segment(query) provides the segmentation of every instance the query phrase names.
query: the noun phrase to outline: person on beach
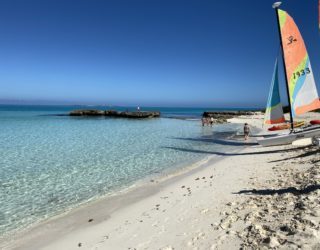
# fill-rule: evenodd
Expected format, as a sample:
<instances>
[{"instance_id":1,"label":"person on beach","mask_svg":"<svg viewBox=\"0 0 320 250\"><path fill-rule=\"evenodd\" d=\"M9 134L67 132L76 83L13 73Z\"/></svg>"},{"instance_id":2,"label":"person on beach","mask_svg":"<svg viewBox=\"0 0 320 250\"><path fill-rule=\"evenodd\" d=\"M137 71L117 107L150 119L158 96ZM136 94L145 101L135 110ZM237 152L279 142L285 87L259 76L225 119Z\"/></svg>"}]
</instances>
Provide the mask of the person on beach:
<instances>
[{"instance_id":1,"label":"person on beach","mask_svg":"<svg viewBox=\"0 0 320 250\"><path fill-rule=\"evenodd\" d=\"M249 136L250 131L250 127L249 126L246 122L244 125L244 139L247 140Z\"/></svg>"},{"instance_id":2,"label":"person on beach","mask_svg":"<svg viewBox=\"0 0 320 250\"><path fill-rule=\"evenodd\" d=\"M206 123L206 118L204 117L203 116L201 120L202 121L202 125L203 127Z\"/></svg>"},{"instance_id":3,"label":"person on beach","mask_svg":"<svg viewBox=\"0 0 320 250\"><path fill-rule=\"evenodd\" d=\"M202 117L201 122L202 120L202 126L206 126L204 125L209 126L210 122L210 119L206 117Z\"/></svg>"},{"instance_id":4,"label":"person on beach","mask_svg":"<svg viewBox=\"0 0 320 250\"><path fill-rule=\"evenodd\" d=\"M210 122L211 128L213 125L214 121L213 117L210 117Z\"/></svg>"}]
</instances>

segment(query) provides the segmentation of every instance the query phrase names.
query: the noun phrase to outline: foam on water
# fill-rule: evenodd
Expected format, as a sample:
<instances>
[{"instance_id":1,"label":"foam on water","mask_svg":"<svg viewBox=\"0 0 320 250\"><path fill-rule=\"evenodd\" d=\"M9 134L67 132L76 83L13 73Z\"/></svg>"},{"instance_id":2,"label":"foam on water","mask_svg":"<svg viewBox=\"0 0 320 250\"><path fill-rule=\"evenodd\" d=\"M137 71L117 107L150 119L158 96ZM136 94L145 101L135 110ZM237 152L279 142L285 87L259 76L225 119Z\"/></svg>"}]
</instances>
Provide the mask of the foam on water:
<instances>
[{"instance_id":1,"label":"foam on water","mask_svg":"<svg viewBox=\"0 0 320 250\"><path fill-rule=\"evenodd\" d=\"M159 118L161 119L136 120L101 118L91 118L60 116L42 116L46 114L51 114L55 111L0 111L0 202L1 206L0 217L0 234L25 227L40 220L65 211L80 204L126 187L147 176L193 163L207 156L212 152L224 152L232 146L217 144L203 138L211 138L217 132L235 130L240 129L234 125L222 125L202 128L199 121Z\"/></svg>"}]
</instances>

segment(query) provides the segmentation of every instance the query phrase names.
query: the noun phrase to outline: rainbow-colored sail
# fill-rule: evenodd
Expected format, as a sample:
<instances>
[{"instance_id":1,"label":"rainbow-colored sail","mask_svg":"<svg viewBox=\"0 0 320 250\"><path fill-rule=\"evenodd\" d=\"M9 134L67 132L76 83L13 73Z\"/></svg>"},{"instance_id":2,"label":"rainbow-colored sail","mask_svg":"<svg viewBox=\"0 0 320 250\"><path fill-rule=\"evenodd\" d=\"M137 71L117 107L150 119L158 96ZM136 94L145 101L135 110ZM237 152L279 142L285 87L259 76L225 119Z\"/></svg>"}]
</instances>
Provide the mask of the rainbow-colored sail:
<instances>
[{"instance_id":1,"label":"rainbow-colored sail","mask_svg":"<svg viewBox=\"0 0 320 250\"><path fill-rule=\"evenodd\" d=\"M293 19L285 11L278 9L278 14L280 23L281 37L283 46L285 65L286 63L286 72L288 80L289 93L293 116L300 115L306 112L320 108L320 102L308 54L302 37Z\"/></svg>"},{"instance_id":2,"label":"rainbow-colored sail","mask_svg":"<svg viewBox=\"0 0 320 250\"><path fill-rule=\"evenodd\" d=\"M278 62L276 59L272 81L267 104L264 123L267 124L272 124L283 123L285 122L285 118L284 118L282 105L280 97L279 89L278 74Z\"/></svg>"}]
</instances>

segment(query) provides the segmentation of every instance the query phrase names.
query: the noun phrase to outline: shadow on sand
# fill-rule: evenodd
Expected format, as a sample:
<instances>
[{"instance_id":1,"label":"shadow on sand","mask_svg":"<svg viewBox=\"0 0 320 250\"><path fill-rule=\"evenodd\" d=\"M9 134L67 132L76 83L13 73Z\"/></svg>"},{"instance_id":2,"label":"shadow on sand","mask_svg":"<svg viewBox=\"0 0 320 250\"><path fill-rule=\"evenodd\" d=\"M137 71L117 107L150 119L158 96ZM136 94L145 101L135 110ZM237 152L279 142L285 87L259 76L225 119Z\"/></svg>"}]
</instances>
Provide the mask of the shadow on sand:
<instances>
[{"instance_id":1,"label":"shadow on sand","mask_svg":"<svg viewBox=\"0 0 320 250\"><path fill-rule=\"evenodd\" d=\"M221 145L234 146L246 146L257 145L259 144L255 142L243 141L230 140L213 138L188 138L174 137L169 138L171 139L184 140L191 141L202 142L213 143Z\"/></svg>"},{"instance_id":2,"label":"shadow on sand","mask_svg":"<svg viewBox=\"0 0 320 250\"><path fill-rule=\"evenodd\" d=\"M258 190L254 189L250 190L242 190L236 193L232 193L235 194L240 194L259 195L273 195L277 194L280 195L290 193L296 195L298 195L307 194L317 190L320 189L320 185L310 185L305 188L301 189L298 189L294 187L285 188L281 189L262 189Z\"/></svg>"},{"instance_id":3,"label":"shadow on sand","mask_svg":"<svg viewBox=\"0 0 320 250\"><path fill-rule=\"evenodd\" d=\"M275 162L279 162L293 159L301 158L313 155L318 153L320 152L317 148L317 150L309 151L307 152L293 157L280 159L278 160L269 161L269 163Z\"/></svg>"},{"instance_id":4,"label":"shadow on sand","mask_svg":"<svg viewBox=\"0 0 320 250\"><path fill-rule=\"evenodd\" d=\"M211 154L223 156L228 156L247 155L260 155L274 153L287 152L294 151L299 149L306 148L304 147L294 148L278 150L272 150L255 152L251 152L235 153L229 153L213 151L209 151L186 148L172 147L166 146L168 147L163 147L163 148L175 150L185 152L197 153L202 154Z\"/></svg>"}]
</instances>

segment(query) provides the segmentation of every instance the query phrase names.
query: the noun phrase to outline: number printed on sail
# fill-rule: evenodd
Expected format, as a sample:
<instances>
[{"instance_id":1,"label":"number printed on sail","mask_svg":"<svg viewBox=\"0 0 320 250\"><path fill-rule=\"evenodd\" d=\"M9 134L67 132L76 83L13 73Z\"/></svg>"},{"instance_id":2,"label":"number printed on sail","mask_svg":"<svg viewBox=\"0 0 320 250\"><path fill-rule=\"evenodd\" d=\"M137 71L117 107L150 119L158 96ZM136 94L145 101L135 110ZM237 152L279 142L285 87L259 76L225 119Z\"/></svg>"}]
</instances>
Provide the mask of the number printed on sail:
<instances>
[{"instance_id":1,"label":"number printed on sail","mask_svg":"<svg viewBox=\"0 0 320 250\"><path fill-rule=\"evenodd\" d=\"M308 67L304 69L293 73L294 79L299 78L301 76L306 75L304 74L309 74L310 73L310 69Z\"/></svg>"}]
</instances>

